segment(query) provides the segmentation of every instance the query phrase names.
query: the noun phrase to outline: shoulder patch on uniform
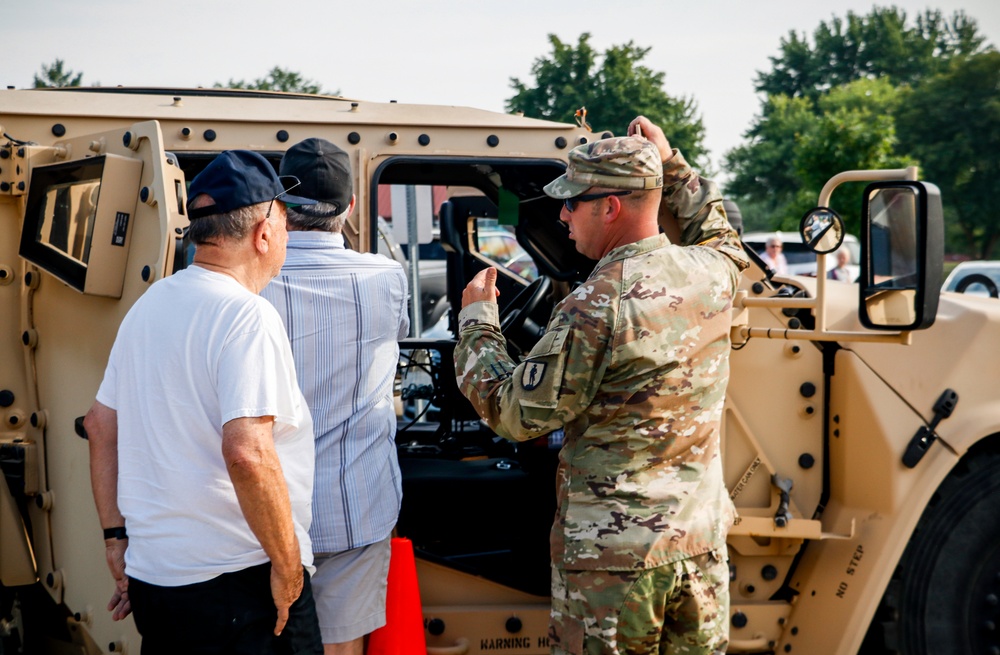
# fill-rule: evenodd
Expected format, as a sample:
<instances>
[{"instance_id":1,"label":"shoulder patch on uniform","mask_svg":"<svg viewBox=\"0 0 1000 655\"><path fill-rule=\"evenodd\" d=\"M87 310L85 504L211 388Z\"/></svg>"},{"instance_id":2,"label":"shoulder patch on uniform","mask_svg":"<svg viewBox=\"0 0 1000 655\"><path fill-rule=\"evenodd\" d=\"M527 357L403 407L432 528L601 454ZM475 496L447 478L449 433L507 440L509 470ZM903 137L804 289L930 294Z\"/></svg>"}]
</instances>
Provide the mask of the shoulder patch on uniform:
<instances>
[{"instance_id":1,"label":"shoulder patch on uniform","mask_svg":"<svg viewBox=\"0 0 1000 655\"><path fill-rule=\"evenodd\" d=\"M521 383L524 389L529 391L537 388L544 378L546 367L546 363L532 361L525 364L522 374Z\"/></svg>"}]
</instances>

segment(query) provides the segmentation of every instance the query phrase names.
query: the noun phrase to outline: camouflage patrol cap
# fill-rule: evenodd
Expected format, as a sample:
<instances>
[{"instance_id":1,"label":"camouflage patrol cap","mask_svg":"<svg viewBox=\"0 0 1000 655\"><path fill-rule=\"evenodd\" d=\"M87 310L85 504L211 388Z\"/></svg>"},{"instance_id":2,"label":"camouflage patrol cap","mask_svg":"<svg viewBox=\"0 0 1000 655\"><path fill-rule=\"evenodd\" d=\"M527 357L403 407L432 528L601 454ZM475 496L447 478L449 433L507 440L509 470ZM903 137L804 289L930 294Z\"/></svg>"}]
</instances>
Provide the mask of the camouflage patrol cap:
<instances>
[{"instance_id":1,"label":"camouflage patrol cap","mask_svg":"<svg viewBox=\"0 0 1000 655\"><path fill-rule=\"evenodd\" d=\"M583 194L586 190L594 186L608 188L639 190L662 188L663 184L662 164L658 150L652 142L637 136L627 136L600 140L574 148L568 155L568 165L566 173L545 186L544 191L550 197L564 199Z\"/></svg>"}]
</instances>

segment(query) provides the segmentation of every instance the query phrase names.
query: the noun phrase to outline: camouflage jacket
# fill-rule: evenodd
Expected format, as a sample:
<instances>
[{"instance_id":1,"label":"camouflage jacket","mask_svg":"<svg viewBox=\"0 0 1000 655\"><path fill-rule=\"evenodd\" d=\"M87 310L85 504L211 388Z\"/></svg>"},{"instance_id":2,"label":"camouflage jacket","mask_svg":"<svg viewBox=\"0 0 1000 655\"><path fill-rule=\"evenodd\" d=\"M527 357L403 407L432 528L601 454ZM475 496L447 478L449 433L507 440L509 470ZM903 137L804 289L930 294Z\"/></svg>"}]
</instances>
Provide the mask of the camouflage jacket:
<instances>
[{"instance_id":1,"label":"camouflage jacket","mask_svg":"<svg viewBox=\"0 0 1000 655\"><path fill-rule=\"evenodd\" d=\"M492 429L505 438L524 441L563 428L566 438L559 455L557 513L550 537L553 562L566 569L621 570L652 568L723 546L734 512L723 482L720 449L720 425L728 376L732 303L740 272L749 264L738 237L726 220L717 186L697 175L677 151L664 166L664 200L681 225L683 247L673 244L662 234L614 249L600 260L590 277L557 305L540 341L518 366L508 357L498 326L496 302L476 302L461 311L459 343L455 353L458 385Z\"/></svg>"}]
</instances>

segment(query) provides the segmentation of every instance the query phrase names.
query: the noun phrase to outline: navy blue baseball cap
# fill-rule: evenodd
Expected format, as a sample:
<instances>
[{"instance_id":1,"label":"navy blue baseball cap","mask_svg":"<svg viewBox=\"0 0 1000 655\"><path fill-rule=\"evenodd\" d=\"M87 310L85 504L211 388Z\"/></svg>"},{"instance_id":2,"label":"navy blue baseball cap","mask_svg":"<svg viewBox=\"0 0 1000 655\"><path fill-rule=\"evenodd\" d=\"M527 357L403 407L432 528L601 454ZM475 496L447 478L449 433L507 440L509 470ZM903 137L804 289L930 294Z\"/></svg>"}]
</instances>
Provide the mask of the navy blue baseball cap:
<instances>
[{"instance_id":1,"label":"navy blue baseball cap","mask_svg":"<svg viewBox=\"0 0 1000 655\"><path fill-rule=\"evenodd\" d=\"M203 194L212 198L214 204L193 209L188 207L189 219L194 220L277 199L291 206L316 204L315 200L287 194L290 190L300 185L299 180L293 176L278 176L271 165L262 155L246 150L229 150L220 154L200 173L193 180L188 190L189 206L190 201Z\"/></svg>"}]
</instances>

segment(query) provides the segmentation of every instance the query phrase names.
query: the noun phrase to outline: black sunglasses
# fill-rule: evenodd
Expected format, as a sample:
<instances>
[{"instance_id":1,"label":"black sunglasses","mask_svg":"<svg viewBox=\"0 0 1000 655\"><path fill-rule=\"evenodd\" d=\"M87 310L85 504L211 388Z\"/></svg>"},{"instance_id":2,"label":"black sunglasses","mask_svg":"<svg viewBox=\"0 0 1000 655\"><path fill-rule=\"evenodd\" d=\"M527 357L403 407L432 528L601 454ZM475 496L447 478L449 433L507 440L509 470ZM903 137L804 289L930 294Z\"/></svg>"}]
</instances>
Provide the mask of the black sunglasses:
<instances>
[{"instance_id":1,"label":"black sunglasses","mask_svg":"<svg viewBox=\"0 0 1000 655\"><path fill-rule=\"evenodd\" d=\"M264 219L269 219L273 204L275 200L280 198L294 189L301 185L301 181L296 176L282 176L278 179L288 179L289 181L294 180L294 182L283 191L275 195L270 202Z\"/></svg>"},{"instance_id":2,"label":"black sunglasses","mask_svg":"<svg viewBox=\"0 0 1000 655\"><path fill-rule=\"evenodd\" d=\"M624 191L595 193L579 195L571 198L564 199L564 205L568 213L574 213L578 203L583 202L591 201L611 196L623 196L630 195L633 191L628 190Z\"/></svg>"}]
</instances>

